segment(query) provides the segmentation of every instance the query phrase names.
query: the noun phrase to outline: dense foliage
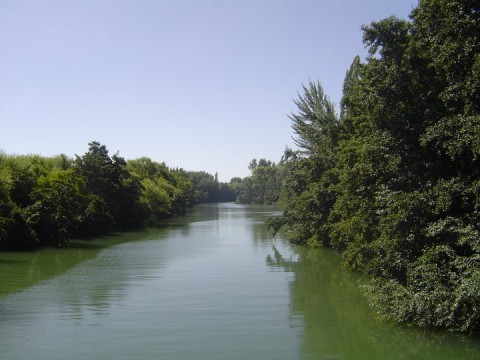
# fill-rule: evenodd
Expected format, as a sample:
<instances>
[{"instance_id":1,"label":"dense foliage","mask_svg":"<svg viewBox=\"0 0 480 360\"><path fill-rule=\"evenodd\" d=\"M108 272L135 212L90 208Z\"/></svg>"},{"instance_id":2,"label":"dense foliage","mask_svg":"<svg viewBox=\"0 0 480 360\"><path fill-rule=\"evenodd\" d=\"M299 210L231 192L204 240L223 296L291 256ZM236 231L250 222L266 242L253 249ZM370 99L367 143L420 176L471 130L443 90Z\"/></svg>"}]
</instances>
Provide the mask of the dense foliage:
<instances>
[{"instance_id":1,"label":"dense foliage","mask_svg":"<svg viewBox=\"0 0 480 360\"><path fill-rule=\"evenodd\" d=\"M278 165L273 162L262 159L259 160L253 159L249 165L249 169L251 172L251 176L248 176L242 179L238 178L233 178L230 183L230 187L237 195L236 199L237 203L248 204L262 204L269 205L277 203L281 200L281 192L284 173L282 162Z\"/></svg>"},{"instance_id":2,"label":"dense foliage","mask_svg":"<svg viewBox=\"0 0 480 360\"><path fill-rule=\"evenodd\" d=\"M203 171L189 171L185 173L186 177L191 181L195 189L195 201L198 203L206 203L229 202L234 202L236 198L236 192L226 183L219 182L217 172L214 176Z\"/></svg>"},{"instance_id":3,"label":"dense foliage","mask_svg":"<svg viewBox=\"0 0 480 360\"><path fill-rule=\"evenodd\" d=\"M299 111L291 116L299 150L286 152L285 189L288 201L283 217L269 220L269 226L276 231L285 224L292 239L300 243L330 246L341 252L347 266L371 275L372 283L365 287L374 307L383 315L398 321L471 333L480 331L480 13L477 1L420 0L409 21L391 17L363 27L364 41L370 54L363 63L357 56L346 74L340 114L336 114L333 105L324 94L320 84L310 82L296 102Z\"/></svg>"},{"instance_id":4,"label":"dense foliage","mask_svg":"<svg viewBox=\"0 0 480 360\"><path fill-rule=\"evenodd\" d=\"M48 158L35 155L17 156L0 153L0 249L21 250L29 250L44 246L64 246L71 237L85 237L99 235L115 230L124 230L144 226L156 226L164 218L183 214L188 207L196 203L235 199L235 195L226 184L219 183L216 177L206 173L189 173L180 169L170 169L163 163L157 163L146 157L127 161L117 154L110 156L106 147L97 142L90 142L88 152L72 160L64 155Z\"/></svg>"}]
</instances>

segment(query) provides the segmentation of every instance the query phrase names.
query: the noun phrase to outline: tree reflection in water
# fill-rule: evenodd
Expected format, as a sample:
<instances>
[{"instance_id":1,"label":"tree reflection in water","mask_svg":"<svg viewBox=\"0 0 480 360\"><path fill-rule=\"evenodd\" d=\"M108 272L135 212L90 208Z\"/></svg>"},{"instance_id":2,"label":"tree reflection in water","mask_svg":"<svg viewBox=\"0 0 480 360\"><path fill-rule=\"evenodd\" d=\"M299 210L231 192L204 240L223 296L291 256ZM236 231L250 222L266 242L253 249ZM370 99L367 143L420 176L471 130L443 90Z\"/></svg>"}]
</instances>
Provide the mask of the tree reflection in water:
<instances>
[{"instance_id":1,"label":"tree reflection in water","mask_svg":"<svg viewBox=\"0 0 480 360\"><path fill-rule=\"evenodd\" d=\"M294 273L294 279L290 284L290 308L292 321L296 324L300 322L303 327L302 353L305 359L446 359L478 359L480 355L480 343L478 339L464 338L449 333L427 331L390 324L377 319L370 309L360 290L361 283L369 280L343 269L338 256L334 251L327 249L314 249L302 247L288 246L283 242L277 240L272 247L272 253L267 256L266 263L271 268ZM289 253L286 257L281 253Z\"/></svg>"}]
</instances>

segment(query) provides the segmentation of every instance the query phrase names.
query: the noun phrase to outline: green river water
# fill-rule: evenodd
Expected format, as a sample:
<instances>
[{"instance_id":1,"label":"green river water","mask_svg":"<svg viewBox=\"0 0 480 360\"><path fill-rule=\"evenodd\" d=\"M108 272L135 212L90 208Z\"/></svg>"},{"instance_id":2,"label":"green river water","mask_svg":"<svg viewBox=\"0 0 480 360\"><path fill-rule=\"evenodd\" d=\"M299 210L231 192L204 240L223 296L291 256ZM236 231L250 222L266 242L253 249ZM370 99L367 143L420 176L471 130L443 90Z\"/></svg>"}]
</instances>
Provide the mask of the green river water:
<instances>
[{"instance_id":1,"label":"green river water","mask_svg":"<svg viewBox=\"0 0 480 360\"><path fill-rule=\"evenodd\" d=\"M273 240L264 227L264 219L275 214L275 208L229 204L214 204L197 206L185 217L166 223L163 228L73 243L69 249L47 249L33 253L0 253L0 359L63 359L277 359L480 359L480 339L393 325L377 320L370 311L358 288L360 279L354 274L342 270L337 255L330 251L291 247L281 236Z\"/></svg>"}]
</instances>

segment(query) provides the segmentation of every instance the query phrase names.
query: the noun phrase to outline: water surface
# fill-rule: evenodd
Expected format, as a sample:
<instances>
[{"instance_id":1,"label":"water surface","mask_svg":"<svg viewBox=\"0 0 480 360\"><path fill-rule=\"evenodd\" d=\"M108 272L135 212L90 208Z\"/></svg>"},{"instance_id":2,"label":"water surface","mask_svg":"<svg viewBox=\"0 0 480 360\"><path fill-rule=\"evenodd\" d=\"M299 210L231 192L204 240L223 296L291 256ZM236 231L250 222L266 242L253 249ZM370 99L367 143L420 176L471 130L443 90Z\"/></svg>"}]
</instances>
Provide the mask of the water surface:
<instances>
[{"instance_id":1,"label":"water surface","mask_svg":"<svg viewBox=\"0 0 480 360\"><path fill-rule=\"evenodd\" d=\"M229 204L197 206L188 216L168 223L163 228L131 234L123 234L87 242L75 242L70 249L48 250L28 254L0 253L0 339L1 359L306 359L480 359L479 340L390 325L375 319L358 289L358 276L341 270L337 255L330 251L293 248L279 236L273 240L264 227L264 219L277 213L274 208Z\"/></svg>"}]
</instances>

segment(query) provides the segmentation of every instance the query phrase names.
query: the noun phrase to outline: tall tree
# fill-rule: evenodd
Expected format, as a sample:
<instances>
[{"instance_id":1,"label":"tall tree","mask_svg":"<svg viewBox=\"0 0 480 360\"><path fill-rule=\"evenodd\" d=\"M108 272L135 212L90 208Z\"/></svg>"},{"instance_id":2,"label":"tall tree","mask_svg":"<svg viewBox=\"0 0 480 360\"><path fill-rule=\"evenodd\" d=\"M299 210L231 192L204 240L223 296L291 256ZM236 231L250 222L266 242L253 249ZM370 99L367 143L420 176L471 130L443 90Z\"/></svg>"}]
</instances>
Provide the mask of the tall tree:
<instances>
[{"instance_id":1,"label":"tall tree","mask_svg":"<svg viewBox=\"0 0 480 360\"><path fill-rule=\"evenodd\" d=\"M325 244L329 242L328 233L327 218L336 196L334 188L336 177L332 170L335 164L335 153L340 133L340 123L333 104L324 93L323 89L319 83L310 82L308 86L303 86L303 91L294 102L298 108L296 113L291 114L292 128L295 134L295 141L301 150L296 152L287 149L282 162L286 168L285 183L287 202L283 217L270 220L268 225L275 232L283 225L287 225L291 236L294 241L314 245L321 243Z\"/></svg>"},{"instance_id":2,"label":"tall tree","mask_svg":"<svg viewBox=\"0 0 480 360\"><path fill-rule=\"evenodd\" d=\"M356 57L345 78L340 121L334 122L330 111L315 112L316 104L322 104L323 93L312 87L304 87L305 95L296 103L300 110L291 120L300 151L286 153L290 171L286 181L289 200L283 218L269 222L274 229L287 223L294 240L316 244L319 239L341 252L346 265L371 274L372 282L366 288L372 302L382 314L400 321L467 332L480 331L480 214L480 116L479 112L480 70L480 13L476 1L420 0L418 7L412 11L412 22L390 17L363 27L364 41L370 53L364 64ZM323 115L315 119L316 112Z\"/></svg>"}]
</instances>

